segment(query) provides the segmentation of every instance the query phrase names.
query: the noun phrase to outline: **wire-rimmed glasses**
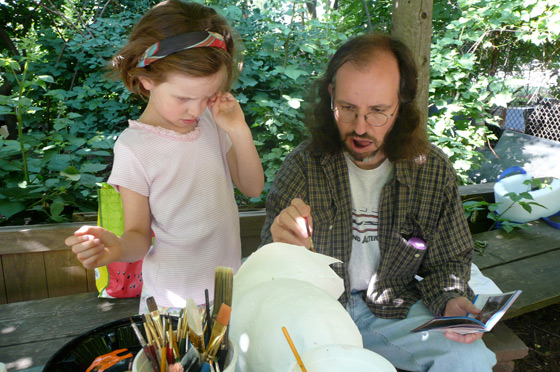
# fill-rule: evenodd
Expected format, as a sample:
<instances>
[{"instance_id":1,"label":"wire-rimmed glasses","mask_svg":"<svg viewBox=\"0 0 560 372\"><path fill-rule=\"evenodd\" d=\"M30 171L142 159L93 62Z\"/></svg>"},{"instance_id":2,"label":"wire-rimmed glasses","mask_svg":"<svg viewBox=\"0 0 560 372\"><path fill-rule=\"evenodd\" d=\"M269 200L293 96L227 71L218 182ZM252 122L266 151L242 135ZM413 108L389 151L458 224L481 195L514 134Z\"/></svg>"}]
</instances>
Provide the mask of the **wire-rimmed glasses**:
<instances>
[{"instance_id":1,"label":"wire-rimmed glasses","mask_svg":"<svg viewBox=\"0 0 560 372\"><path fill-rule=\"evenodd\" d=\"M352 123L356 121L359 116L360 116L355 108L347 107L343 106L339 107L335 107L333 101L331 101L331 108L334 113L337 120L343 123ZM399 105L395 109L392 114L388 115L384 113L378 111L374 111L367 113L363 115L366 122L369 125L373 127L380 127L386 124L390 118L394 116L397 110Z\"/></svg>"}]
</instances>

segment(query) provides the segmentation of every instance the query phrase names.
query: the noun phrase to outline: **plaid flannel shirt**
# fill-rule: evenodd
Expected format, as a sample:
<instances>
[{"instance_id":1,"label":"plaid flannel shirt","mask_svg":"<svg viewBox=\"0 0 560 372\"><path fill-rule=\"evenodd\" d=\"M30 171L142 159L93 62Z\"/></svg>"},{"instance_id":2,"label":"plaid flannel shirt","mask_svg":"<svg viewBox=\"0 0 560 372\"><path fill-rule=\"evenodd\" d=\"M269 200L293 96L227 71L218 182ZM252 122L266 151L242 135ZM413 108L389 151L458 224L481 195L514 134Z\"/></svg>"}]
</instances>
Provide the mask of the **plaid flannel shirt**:
<instances>
[{"instance_id":1,"label":"plaid flannel shirt","mask_svg":"<svg viewBox=\"0 0 560 372\"><path fill-rule=\"evenodd\" d=\"M470 278L470 268L474 246L464 213L458 191L456 174L450 161L440 149L430 144L423 165L413 164L407 161L396 161L394 176L383 188L380 201L378 234L380 253L379 267L370 284L374 291L364 299L377 318L405 318L412 304L421 298L435 315L441 315L450 299L461 296L472 299L474 295L467 283ZM267 216L261 235L263 245L272 242L270 228L276 216L300 195L310 205L313 222L313 241L317 252L340 259L342 263L333 265L333 269L344 280L345 292L339 300L344 306L349 298L348 264L352 247L351 195L347 166L342 152L333 155L325 154L311 154L303 142L285 160L277 174L266 203ZM406 241L412 237L418 237L426 242L427 250L418 250ZM415 279L416 274L423 278L420 282Z\"/></svg>"}]
</instances>

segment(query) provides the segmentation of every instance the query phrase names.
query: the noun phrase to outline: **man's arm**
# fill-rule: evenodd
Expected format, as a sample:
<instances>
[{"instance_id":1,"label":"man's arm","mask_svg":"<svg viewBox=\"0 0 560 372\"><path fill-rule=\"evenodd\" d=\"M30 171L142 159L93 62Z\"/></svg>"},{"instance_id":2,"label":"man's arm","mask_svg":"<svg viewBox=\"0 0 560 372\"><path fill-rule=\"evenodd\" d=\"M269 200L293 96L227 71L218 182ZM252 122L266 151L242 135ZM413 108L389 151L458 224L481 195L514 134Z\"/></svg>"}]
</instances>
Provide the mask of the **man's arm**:
<instances>
[{"instance_id":1,"label":"man's arm","mask_svg":"<svg viewBox=\"0 0 560 372\"><path fill-rule=\"evenodd\" d=\"M271 228L276 218L280 215L282 211L290 206L293 200L301 196L305 197L307 194L307 178L304 171L303 161L297 149L290 153L286 158L275 176L274 182L267 197L266 206L266 219L261 232L261 246L273 242L273 237L271 232Z\"/></svg>"},{"instance_id":2,"label":"man's arm","mask_svg":"<svg viewBox=\"0 0 560 372\"><path fill-rule=\"evenodd\" d=\"M443 315L448 302L458 297L465 297L471 301L475 293L467 286L470 276L472 257L474 246L465 216L457 186L456 175L449 163L446 175L446 179L442 181L444 188L443 198L440 208L437 226L434 230L422 268L422 275L424 279L420 284L423 301L435 315Z\"/></svg>"}]
</instances>

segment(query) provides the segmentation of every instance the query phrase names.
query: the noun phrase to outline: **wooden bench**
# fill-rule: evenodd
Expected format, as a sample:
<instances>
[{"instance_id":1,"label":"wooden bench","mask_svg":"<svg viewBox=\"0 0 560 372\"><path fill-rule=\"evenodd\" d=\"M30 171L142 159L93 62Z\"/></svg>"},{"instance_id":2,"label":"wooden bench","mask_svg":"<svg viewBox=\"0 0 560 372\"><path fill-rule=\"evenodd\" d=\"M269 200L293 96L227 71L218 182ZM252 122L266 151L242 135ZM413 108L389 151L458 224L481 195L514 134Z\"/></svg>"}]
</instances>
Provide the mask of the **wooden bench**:
<instances>
[{"instance_id":1,"label":"wooden bench","mask_svg":"<svg viewBox=\"0 0 560 372\"><path fill-rule=\"evenodd\" d=\"M8 227L0 227L0 304L41 299L90 292L96 292L94 271L85 269L76 257L64 243L64 239L84 224L96 224L96 215L92 215L90 220L84 222ZM260 245L260 231L264 220L262 211L246 211L239 213L242 245L242 254L245 258Z\"/></svg>"},{"instance_id":2,"label":"wooden bench","mask_svg":"<svg viewBox=\"0 0 560 372\"><path fill-rule=\"evenodd\" d=\"M508 311L503 319L509 319L560 302L560 287L556 284L560 282L560 230L553 228L541 220L530 223L531 228L527 230L517 230L507 233L502 230L489 231L489 220L485 221L482 215L483 222L471 222L470 226L474 239L483 242L487 245L483 252L474 254L473 261L479 268L483 274L493 280L503 292L519 289L523 290L522 294ZM488 347L496 353L498 360L498 365L494 368L495 372L509 372L514 370L514 361L525 357L528 353L528 349L518 337L508 328L503 323L499 323L492 331L483 338ZM484 200L490 203L494 202L493 183L459 187L463 200ZM551 218L559 222L560 218Z\"/></svg>"},{"instance_id":3,"label":"wooden bench","mask_svg":"<svg viewBox=\"0 0 560 372\"><path fill-rule=\"evenodd\" d=\"M523 291L521 295L505 315L503 319L509 319L560 302L560 243L560 230L553 228L542 221L531 222L531 230L517 230L507 233L501 230L474 234L473 238L488 243L482 254L474 254L473 261L480 269L483 274L493 280L503 292L519 289ZM529 350L514 333L502 323L498 324L502 327L496 329L484 337L485 344L496 353L499 363L495 371L506 372L513 371L515 360L525 357Z\"/></svg>"}]
</instances>

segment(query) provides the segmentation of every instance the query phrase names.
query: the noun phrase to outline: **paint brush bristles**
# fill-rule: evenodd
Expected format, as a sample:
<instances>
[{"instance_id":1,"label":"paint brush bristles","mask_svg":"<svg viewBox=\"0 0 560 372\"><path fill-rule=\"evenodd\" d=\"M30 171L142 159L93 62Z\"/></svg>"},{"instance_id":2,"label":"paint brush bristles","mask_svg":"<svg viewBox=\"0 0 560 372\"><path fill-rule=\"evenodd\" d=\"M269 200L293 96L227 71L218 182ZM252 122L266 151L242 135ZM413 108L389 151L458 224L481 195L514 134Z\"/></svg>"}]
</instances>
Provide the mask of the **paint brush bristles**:
<instances>
[{"instance_id":1,"label":"paint brush bristles","mask_svg":"<svg viewBox=\"0 0 560 372\"><path fill-rule=\"evenodd\" d=\"M228 305L230 307L232 306L233 276L233 269L229 267L217 267L215 271L214 306L213 310L214 310L213 318L217 319L218 312L221 308L222 304ZM226 327L225 333L223 336L223 340L219 346L219 350L217 354L218 364L222 363L223 364L228 351L228 328Z\"/></svg>"},{"instance_id":2,"label":"paint brush bristles","mask_svg":"<svg viewBox=\"0 0 560 372\"><path fill-rule=\"evenodd\" d=\"M188 332L191 343L201 355L204 353L205 348L203 332L202 323L202 317L200 311L192 298L187 301L187 319L189 331Z\"/></svg>"},{"instance_id":3,"label":"paint brush bristles","mask_svg":"<svg viewBox=\"0 0 560 372\"><path fill-rule=\"evenodd\" d=\"M152 340L154 340L155 346L159 349L162 347L160 338L154 324L150 315L149 314L147 315L143 315L145 322L145 324L150 331Z\"/></svg>"},{"instance_id":4,"label":"paint brush bristles","mask_svg":"<svg viewBox=\"0 0 560 372\"><path fill-rule=\"evenodd\" d=\"M158 307L154 297L148 297L147 299L146 297L146 302L149 312L160 338L163 338L164 334L164 328L162 327L162 323Z\"/></svg>"},{"instance_id":5,"label":"paint brush bristles","mask_svg":"<svg viewBox=\"0 0 560 372\"><path fill-rule=\"evenodd\" d=\"M216 267L215 274L214 298L212 318L216 319L217 316L222 304L224 303L231 307L232 303L233 274L233 269L229 267Z\"/></svg>"},{"instance_id":6,"label":"paint brush bristles","mask_svg":"<svg viewBox=\"0 0 560 372\"><path fill-rule=\"evenodd\" d=\"M213 360L216 355L219 348L224 338L231 315L231 307L225 304L222 304L218 313L218 315L214 324L206 352L206 360L209 364Z\"/></svg>"}]
</instances>

